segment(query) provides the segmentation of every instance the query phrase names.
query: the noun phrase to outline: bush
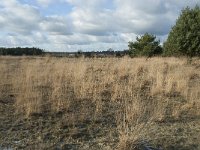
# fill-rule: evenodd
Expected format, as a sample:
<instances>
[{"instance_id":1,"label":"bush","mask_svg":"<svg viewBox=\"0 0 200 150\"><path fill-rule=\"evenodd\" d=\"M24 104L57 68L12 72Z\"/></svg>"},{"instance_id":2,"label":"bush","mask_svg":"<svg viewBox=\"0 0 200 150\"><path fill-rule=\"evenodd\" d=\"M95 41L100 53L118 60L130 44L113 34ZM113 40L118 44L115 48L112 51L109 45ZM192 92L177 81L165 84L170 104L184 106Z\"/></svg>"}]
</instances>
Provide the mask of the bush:
<instances>
[{"instance_id":1,"label":"bush","mask_svg":"<svg viewBox=\"0 0 200 150\"><path fill-rule=\"evenodd\" d=\"M145 56L149 57L157 55L160 55L162 53L162 49L160 45L159 46L160 42L161 41L156 41L156 36L146 33L143 36L139 37L136 38L136 42L129 42L129 46L128 44L129 49L129 53L131 57L138 56Z\"/></svg>"},{"instance_id":2,"label":"bush","mask_svg":"<svg viewBox=\"0 0 200 150\"><path fill-rule=\"evenodd\" d=\"M191 57L196 56L200 56L200 10L199 6L196 6L196 7L192 9L188 7L182 10L182 11L179 17L176 22L175 26L173 27L172 28L170 32L167 40L164 44L164 55L169 56L177 56L182 55Z\"/></svg>"}]
</instances>

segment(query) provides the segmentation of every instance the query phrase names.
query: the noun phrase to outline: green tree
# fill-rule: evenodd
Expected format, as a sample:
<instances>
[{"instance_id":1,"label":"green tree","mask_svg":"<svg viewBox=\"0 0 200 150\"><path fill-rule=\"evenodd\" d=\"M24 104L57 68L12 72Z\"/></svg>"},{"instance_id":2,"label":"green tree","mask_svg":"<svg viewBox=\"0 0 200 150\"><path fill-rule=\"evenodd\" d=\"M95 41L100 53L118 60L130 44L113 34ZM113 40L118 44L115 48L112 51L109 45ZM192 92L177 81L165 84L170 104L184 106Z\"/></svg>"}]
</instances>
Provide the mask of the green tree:
<instances>
[{"instance_id":1,"label":"green tree","mask_svg":"<svg viewBox=\"0 0 200 150\"><path fill-rule=\"evenodd\" d=\"M168 56L172 56L183 55L191 57L196 56L200 56L200 10L199 6L195 6L197 7L190 9L192 8L187 7L183 9L179 17L176 22L175 26L173 27L172 28L169 34L168 38L164 44L164 55Z\"/></svg>"},{"instance_id":2,"label":"green tree","mask_svg":"<svg viewBox=\"0 0 200 150\"><path fill-rule=\"evenodd\" d=\"M160 41L158 40L156 40L156 36L153 35L148 33L145 33L144 35L140 37L136 37L136 41L134 42L129 42L128 46L129 48L129 53L131 57L138 56L145 56L150 57L161 54L162 52L162 47L160 45Z\"/></svg>"}]
</instances>

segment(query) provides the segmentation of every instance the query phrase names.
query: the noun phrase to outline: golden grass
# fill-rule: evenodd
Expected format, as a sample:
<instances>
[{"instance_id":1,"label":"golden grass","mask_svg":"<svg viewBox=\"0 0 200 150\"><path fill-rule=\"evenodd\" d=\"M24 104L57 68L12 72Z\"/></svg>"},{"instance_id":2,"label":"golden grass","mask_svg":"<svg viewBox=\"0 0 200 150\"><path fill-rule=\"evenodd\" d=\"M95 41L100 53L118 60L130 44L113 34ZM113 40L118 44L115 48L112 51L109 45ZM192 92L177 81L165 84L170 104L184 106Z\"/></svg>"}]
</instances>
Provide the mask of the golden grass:
<instances>
[{"instance_id":1,"label":"golden grass","mask_svg":"<svg viewBox=\"0 0 200 150\"><path fill-rule=\"evenodd\" d=\"M79 121L89 118L96 119L104 115L104 113L113 112L116 123L121 136L119 148L125 149L124 144L129 139L136 141L140 138L142 138L141 134L144 129L144 125L148 125L154 122L163 122L180 120L184 119L193 118L200 116L200 63L199 59L193 60L192 64L188 64L186 58L152 58L147 60L146 58L136 58L132 59L128 58L115 58L91 59L81 58L77 59L73 58L61 58L43 57L45 58L33 57L29 58L25 57L16 58L12 57L0 57L0 97L5 98L8 94L16 96L16 113L21 114L28 117L34 114L49 113L57 113L66 111L77 108L78 113L73 112L66 118L72 122Z\"/></svg>"}]
</instances>

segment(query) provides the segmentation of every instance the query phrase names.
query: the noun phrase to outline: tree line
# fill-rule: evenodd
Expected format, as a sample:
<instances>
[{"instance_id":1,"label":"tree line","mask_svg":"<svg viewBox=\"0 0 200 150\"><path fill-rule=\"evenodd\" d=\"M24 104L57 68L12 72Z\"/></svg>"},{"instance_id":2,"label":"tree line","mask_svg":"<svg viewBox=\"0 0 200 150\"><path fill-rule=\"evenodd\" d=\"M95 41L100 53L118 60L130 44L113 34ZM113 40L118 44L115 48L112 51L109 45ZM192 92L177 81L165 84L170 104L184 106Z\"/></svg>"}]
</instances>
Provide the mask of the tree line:
<instances>
[{"instance_id":1,"label":"tree line","mask_svg":"<svg viewBox=\"0 0 200 150\"><path fill-rule=\"evenodd\" d=\"M44 54L44 50L41 50L43 49L32 47L34 48L27 48L29 47L23 48L19 47L13 48L7 48L1 47L0 50L0 55L9 55L16 56L29 55L27 56L36 55L40 55Z\"/></svg>"}]
</instances>

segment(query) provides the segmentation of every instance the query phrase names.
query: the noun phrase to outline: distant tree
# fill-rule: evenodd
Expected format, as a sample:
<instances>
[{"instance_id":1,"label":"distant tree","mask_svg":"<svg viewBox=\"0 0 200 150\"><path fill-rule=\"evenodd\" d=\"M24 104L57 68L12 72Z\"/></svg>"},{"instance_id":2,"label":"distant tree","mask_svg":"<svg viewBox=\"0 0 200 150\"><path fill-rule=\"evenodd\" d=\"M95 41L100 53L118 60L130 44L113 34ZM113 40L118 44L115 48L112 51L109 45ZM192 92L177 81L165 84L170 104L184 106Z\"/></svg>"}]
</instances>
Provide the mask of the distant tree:
<instances>
[{"instance_id":1,"label":"distant tree","mask_svg":"<svg viewBox=\"0 0 200 150\"><path fill-rule=\"evenodd\" d=\"M168 38L164 44L164 55L169 56L176 56L183 55L191 57L196 56L200 56L200 10L199 6L194 7L196 8L191 8L187 7L183 9L179 17L176 22L175 26L173 26L169 34Z\"/></svg>"},{"instance_id":2,"label":"distant tree","mask_svg":"<svg viewBox=\"0 0 200 150\"><path fill-rule=\"evenodd\" d=\"M15 56L30 55L42 55L44 52L44 50L37 48L33 48L35 47L31 48L27 48L29 47L23 48L19 47L13 48L2 48L4 47L0 48L0 55L11 55Z\"/></svg>"},{"instance_id":3,"label":"distant tree","mask_svg":"<svg viewBox=\"0 0 200 150\"><path fill-rule=\"evenodd\" d=\"M115 51L111 48L107 49L107 52L113 52Z\"/></svg>"},{"instance_id":4,"label":"distant tree","mask_svg":"<svg viewBox=\"0 0 200 150\"><path fill-rule=\"evenodd\" d=\"M162 47L160 45L160 41L158 40L156 40L156 36L153 35L148 33L145 33L144 35L140 37L136 37L136 41L134 42L129 42L128 46L129 48L129 54L131 57L138 56L144 56L151 57L153 56L162 54Z\"/></svg>"},{"instance_id":5,"label":"distant tree","mask_svg":"<svg viewBox=\"0 0 200 150\"><path fill-rule=\"evenodd\" d=\"M116 57L123 57L124 55L123 51L116 51L115 54Z\"/></svg>"},{"instance_id":6,"label":"distant tree","mask_svg":"<svg viewBox=\"0 0 200 150\"><path fill-rule=\"evenodd\" d=\"M83 56L83 51L82 50L78 50L76 54L75 53L75 57L77 57L78 58Z\"/></svg>"}]
</instances>

